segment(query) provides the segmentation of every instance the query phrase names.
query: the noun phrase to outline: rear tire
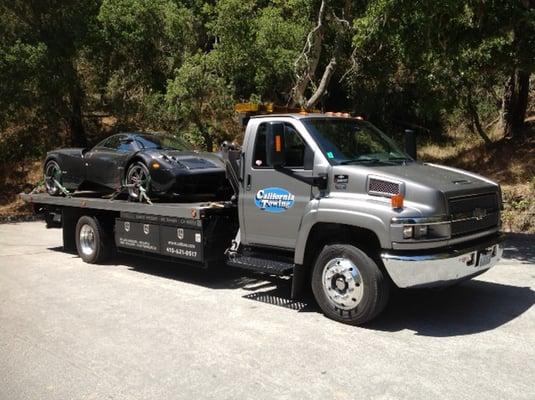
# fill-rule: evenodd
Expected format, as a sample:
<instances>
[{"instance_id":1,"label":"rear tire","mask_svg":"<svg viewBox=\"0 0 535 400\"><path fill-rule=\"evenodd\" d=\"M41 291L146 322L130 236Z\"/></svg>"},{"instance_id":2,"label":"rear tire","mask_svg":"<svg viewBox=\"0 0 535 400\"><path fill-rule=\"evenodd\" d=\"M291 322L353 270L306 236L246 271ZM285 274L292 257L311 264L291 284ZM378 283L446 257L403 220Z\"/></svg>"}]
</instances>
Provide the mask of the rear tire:
<instances>
[{"instance_id":1,"label":"rear tire","mask_svg":"<svg viewBox=\"0 0 535 400\"><path fill-rule=\"evenodd\" d=\"M62 184L62 172L58 162L54 160L50 160L45 164L44 171L44 180L45 188L48 194L52 196L58 196L62 194L60 189L55 181L56 181Z\"/></svg>"},{"instance_id":2,"label":"rear tire","mask_svg":"<svg viewBox=\"0 0 535 400\"><path fill-rule=\"evenodd\" d=\"M85 216L80 217L76 226L75 234L77 251L82 260L88 263L94 264L104 262L109 256L113 248L113 239L109 233L95 217Z\"/></svg>"},{"instance_id":3,"label":"rear tire","mask_svg":"<svg viewBox=\"0 0 535 400\"><path fill-rule=\"evenodd\" d=\"M375 317L383 310L387 303L389 295L389 285L388 281L374 260L361 250L354 246L345 244L326 245L317 257L312 274L312 289L317 302L326 316L337 321L353 325L362 325Z\"/></svg>"}]
</instances>

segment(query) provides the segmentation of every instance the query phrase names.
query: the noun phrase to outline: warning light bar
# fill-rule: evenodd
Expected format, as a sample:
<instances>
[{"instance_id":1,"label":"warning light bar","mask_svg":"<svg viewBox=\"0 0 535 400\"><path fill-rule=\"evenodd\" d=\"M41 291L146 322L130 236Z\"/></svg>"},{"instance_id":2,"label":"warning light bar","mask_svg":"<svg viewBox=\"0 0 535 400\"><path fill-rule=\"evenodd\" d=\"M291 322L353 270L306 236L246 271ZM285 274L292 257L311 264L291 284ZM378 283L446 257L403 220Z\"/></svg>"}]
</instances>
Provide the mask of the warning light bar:
<instances>
[{"instance_id":1,"label":"warning light bar","mask_svg":"<svg viewBox=\"0 0 535 400\"><path fill-rule=\"evenodd\" d=\"M265 103L246 102L242 103L236 103L234 107L235 112L240 114L241 125L245 126L250 117L254 115L258 115L276 113L291 113L303 115L308 115L308 113L321 113L321 111L317 109L312 109L308 110L304 108L299 108L275 105L274 103ZM332 112L330 111L323 113L327 116L333 116L337 117L352 118L349 112ZM361 116L356 116L355 119L359 120L363 120Z\"/></svg>"}]
</instances>

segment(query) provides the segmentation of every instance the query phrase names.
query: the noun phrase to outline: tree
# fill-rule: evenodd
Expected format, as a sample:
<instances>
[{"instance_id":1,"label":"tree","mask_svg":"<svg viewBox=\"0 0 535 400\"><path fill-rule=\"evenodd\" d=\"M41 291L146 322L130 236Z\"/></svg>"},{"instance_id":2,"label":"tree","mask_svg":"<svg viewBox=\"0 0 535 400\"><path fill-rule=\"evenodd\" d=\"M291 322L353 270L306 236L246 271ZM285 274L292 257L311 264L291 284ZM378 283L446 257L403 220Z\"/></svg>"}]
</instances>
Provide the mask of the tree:
<instances>
[{"instance_id":1,"label":"tree","mask_svg":"<svg viewBox=\"0 0 535 400\"><path fill-rule=\"evenodd\" d=\"M501 121L504 136L511 137L522 132L526 115L529 93L529 86L530 76L535 68L535 57L532 50L535 48L535 1L531 0L523 0L515 2L514 13L514 23L511 28L513 38L510 51L512 55L510 64L508 70L508 75L503 92L502 108L501 113Z\"/></svg>"},{"instance_id":2,"label":"tree","mask_svg":"<svg viewBox=\"0 0 535 400\"><path fill-rule=\"evenodd\" d=\"M217 75L209 57L201 54L197 54L186 59L182 66L176 70L174 78L168 82L167 91L165 98L168 109L168 118L188 133L192 141L202 144L206 150L210 151L214 150L214 141L231 139L237 133L229 130L223 123L231 119L234 101L231 95L232 90L222 78Z\"/></svg>"},{"instance_id":3,"label":"tree","mask_svg":"<svg viewBox=\"0 0 535 400\"><path fill-rule=\"evenodd\" d=\"M46 122L59 131L64 129L69 133L71 144L81 146L87 143L82 114L85 94L77 67L78 57L90 39L90 30L98 9L98 0L76 1L42 0L36 1L14 0L0 0L0 22L3 40L1 46L3 78L7 83L1 86L0 98L11 103L11 107L22 112L17 113L18 120L13 122L20 124L25 118L29 123L31 128ZM23 108L31 112L25 114ZM16 92L22 94L12 96ZM33 114L34 122L30 121Z\"/></svg>"},{"instance_id":4,"label":"tree","mask_svg":"<svg viewBox=\"0 0 535 400\"><path fill-rule=\"evenodd\" d=\"M196 48L195 18L188 8L173 0L103 0L98 15L100 42L100 51L93 54L93 73L99 75L98 85L102 85L106 108L119 115L122 123L135 126L144 125L145 107L165 93L167 80L172 78L174 70L181 66L185 54Z\"/></svg>"},{"instance_id":5,"label":"tree","mask_svg":"<svg viewBox=\"0 0 535 400\"><path fill-rule=\"evenodd\" d=\"M425 91L430 90L436 94L435 98L421 109L440 109L444 111L459 109L464 110L465 119L488 145L491 141L483 128L478 114L480 102L475 97L484 98L498 87L506 73L509 77L520 66L525 66L534 60L527 44L533 48L531 28L534 15L522 8L520 2L510 2L474 0L463 2L452 0L445 1L397 2L389 0L374 0L369 2L362 17L356 19L354 42L356 53L362 64L358 67L368 71L383 62L398 66L379 78L383 82L394 78L399 86L406 87L408 82L414 82L425 99ZM526 94L526 85L519 91L511 82L521 83L526 81L516 78L509 83L512 102L505 102L506 118L516 118L523 121L522 102L514 100L516 93ZM515 44L514 31L520 29L526 36L521 45ZM385 72L384 68L379 67L378 71ZM434 102L439 107L430 107Z\"/></svg>"}]
</instances>

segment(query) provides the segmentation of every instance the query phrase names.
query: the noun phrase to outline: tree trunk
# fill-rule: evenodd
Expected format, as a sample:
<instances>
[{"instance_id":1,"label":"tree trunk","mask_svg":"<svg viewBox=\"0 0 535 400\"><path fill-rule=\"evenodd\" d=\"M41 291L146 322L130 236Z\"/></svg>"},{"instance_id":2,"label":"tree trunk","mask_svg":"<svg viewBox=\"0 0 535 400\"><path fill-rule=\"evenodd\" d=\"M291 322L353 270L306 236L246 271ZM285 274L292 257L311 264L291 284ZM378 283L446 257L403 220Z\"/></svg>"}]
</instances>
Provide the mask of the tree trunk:
<instances>
[{"instance_id":1,"label":"tree trunk","mask_svg":"<svg viewBox=\"0 0 535 400\"><path fill-rule=\"evenodd\" d=\"M490 146L493 142L491 140L485 132L483 128L476 108L473 102L470 93L467 98L466 104L467 112L473 127L472 130L476 131L484 141L486 146Z\"/></svg>"},{"instance_id":2,"label":"tree trunk","mask_svg":"<svg viewBox=\"0 0 535 400\"><path fill-rule=\"evenodd\" d=\"M296 83L292 89L291 100L293 106L303 106L306 102L304 94L310 82L314 77L321 54L321 50L323 41L323 22L326 4L325 0L323 0L319 8L317 25L308 33L305 45L300 55L297 59L294 64L296 71Z\"/></svg>"},{"instance_id":3,"label":"tree trunk","mask_svg":"<svg viewBox=\"0 0 535 400\"><path fill-rule=\"evenodd\" d=\"M199 130L203 139L206 150L206 151L211 152L213 151L213 139L209 132L207 128L202 122L198 121L197 123L197 127Z\"/></svg>"},{"instance_id":4,"label":"tree trunk","mask_svg":"<svg viewBox=\"0 0 535 400\"><path fill-rule=\"evenodd\" d=\"M70 107L69 126L71 138L71 144L75 147L87 147L87 139L85 131L83 124L82 115L82 109L83 93L81 89L78 84L75 84L71 91L69 96L70 100Z\"/></svg>"},{"instance_id":5,"label":"tree trunk","mask_svg":"<svg viewBox=\"0 0 535 400\"><path fill-rule=\"evenodd\" d=\"M502 103L501 119L503 134L504 137L510 138L521 133L524 126L529 94L529 82L530 74L524 70L516 69L506 81Z\"/></svg>"}]
</instances>

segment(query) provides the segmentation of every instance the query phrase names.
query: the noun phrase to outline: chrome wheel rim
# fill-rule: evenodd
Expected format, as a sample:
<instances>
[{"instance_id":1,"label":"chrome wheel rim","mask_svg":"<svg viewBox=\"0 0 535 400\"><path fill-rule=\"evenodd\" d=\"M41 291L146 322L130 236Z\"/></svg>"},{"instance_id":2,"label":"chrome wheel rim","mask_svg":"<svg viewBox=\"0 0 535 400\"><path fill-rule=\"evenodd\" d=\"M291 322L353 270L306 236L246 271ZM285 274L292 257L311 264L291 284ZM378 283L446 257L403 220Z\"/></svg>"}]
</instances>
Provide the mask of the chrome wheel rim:
<instances>
[{"instance_id":1,"label":"chrome wheel rim","mask_svg":"<svg viewBox=\"0 0 535 400\"><path fill-rule=\"evenodd\" d=\"M146 170L140 165L136 165L129 169L127 180L127 184L134 186L129 186L128 189L130 196L137 199L140 195L140 190L138 186L143 187L144 190L147 191L150 178Z\"/></svg>"},{"instance_id":2,"label":"chrome wheel rim","mask_svg":"<svg viewBox=\"0 0 535 400\"><path fill-rule=\"evenodd\" d=\"M87 224L84 224L80 230L80 246L81 250L84 255L91 255L95 252L96 246L96 242L94 228Z\"/></svg>"},{"instance_id":3,"label":"chrome wheel rim","mask_svg":"<svg viewBox=\"0 0 535 400\"><path fill-rule=\"evenodd\" d=\"M61 170L59 166L56 162L52 161L47 164L45 171L45 185L46 191L50 194L55 194L59 190L55 181L62 183L61 182Z\"/></svg>"},{"instance_id":4,"label":"chrome wheel rim","mask_svg":"<svg viewBox=\"0 0 535 400\"><path fill-rule=\"evenodd\" d=\"M323 289L328 299L332 305L338 308L346 310L354 309L362 301L364 290L364 286L361 274L356 265L350 260L346 258L336 258L329 261L324 267L322 277L322 283Z\"/></svg>"}]
</instances>

